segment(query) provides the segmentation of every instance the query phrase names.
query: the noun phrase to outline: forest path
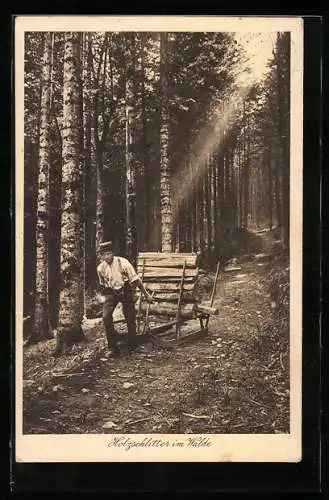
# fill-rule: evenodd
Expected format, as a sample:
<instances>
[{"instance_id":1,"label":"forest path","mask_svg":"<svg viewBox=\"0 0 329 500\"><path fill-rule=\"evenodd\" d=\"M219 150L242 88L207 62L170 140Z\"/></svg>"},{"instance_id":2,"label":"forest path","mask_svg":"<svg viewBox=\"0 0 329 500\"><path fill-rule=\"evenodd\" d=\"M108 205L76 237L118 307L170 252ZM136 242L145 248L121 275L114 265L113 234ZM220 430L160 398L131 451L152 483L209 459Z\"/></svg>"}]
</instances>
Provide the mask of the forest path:
<instances>
[{"instance_id":1,"label":"forest path","mask_svg":"<svg viewBox=\"0 0 329 500\"><path fill-rule=\"evenodd\" d=\"M263 242L263 253L241 260L241 270L224 273L219 281L214 305L219 308L219 315L211 318L209 324L209 335L203 339L171 351L166 351L149 344L141 346L133 355L116 360L108 355L102 325L96 326L88 331L89 343L77 348L75 353L57 360L50 357L49 350L54 341L44 342L42 346L32 346L25 349L24 374L24 432L31 433L268 433L289 431L289 367L288 330L273 336L273 302L267 289L267 277L274 264L268 257L273 241L272 236L265 232L259 234Z\"/></svg>"}]
</instances>

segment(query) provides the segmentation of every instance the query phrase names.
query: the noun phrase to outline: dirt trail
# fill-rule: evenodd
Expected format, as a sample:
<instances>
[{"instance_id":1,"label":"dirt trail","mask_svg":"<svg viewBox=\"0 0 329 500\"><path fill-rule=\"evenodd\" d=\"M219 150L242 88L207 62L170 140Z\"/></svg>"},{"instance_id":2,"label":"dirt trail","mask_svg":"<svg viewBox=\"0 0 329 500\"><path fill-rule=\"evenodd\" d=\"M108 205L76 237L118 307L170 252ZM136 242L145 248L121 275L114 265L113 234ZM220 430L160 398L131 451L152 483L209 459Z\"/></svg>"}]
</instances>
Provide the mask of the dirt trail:
<instances>
[{"instance_id":1,"label":"dirt trail","mask_svg":"<svg viewBox=\"0 0 329 500\"><path fill-rule=\"evenodd\" d=\"M265 233L262 237L265 245L263 254L240 262L241 270L224 273L220 279L214 303L219 309L219 315L211 318L209 325L209 335L204 339L172 351L167 351L148 344L140 347L138 351L129 357L115 360L108 356L102 324L88 330L89 343L79 346L73 354L57 360L49 356L54 340L46 342L41 346L26 347L24 355L24 433L201 433L258 433L289 432L289 353L287 347L288 331L282 331L283 344L274 342L269 329L273 305L265 287L270 264L267 257L271 242Z\"/></svg>"}]
</instances>

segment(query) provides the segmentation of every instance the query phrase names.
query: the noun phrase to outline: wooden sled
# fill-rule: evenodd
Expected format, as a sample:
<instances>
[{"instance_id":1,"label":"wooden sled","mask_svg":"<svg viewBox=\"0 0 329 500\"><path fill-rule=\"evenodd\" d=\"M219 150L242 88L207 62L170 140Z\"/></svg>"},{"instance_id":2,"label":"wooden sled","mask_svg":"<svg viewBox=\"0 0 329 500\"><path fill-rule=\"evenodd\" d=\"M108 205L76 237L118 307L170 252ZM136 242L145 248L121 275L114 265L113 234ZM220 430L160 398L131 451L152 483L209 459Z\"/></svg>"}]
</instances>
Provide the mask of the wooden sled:
<instances>
[{"instance_id":1,"label":"wooden sled","mask_svg":"<svg viewBox=\"0 0 329 500\"><path fill-rule=\"evenodd\" d=\"M147 336L155 345L169 349L208 335L208 324L211 315L218 314L218 309L214 308L213 304L219 271L219 263L218 263L211 296L210 305L199 303L195 296L194 290L196 281L198 276L197 255L190 253L171 253L143 252L138 255L138 272L145 286L153 296L155 303L149 304L140 296L137 315L137 331L139 335ZM149 326L151 316L157 319L155 326ZM141 334L140 328L142 318L144 326Z\"/></svg>"}]
</instances>

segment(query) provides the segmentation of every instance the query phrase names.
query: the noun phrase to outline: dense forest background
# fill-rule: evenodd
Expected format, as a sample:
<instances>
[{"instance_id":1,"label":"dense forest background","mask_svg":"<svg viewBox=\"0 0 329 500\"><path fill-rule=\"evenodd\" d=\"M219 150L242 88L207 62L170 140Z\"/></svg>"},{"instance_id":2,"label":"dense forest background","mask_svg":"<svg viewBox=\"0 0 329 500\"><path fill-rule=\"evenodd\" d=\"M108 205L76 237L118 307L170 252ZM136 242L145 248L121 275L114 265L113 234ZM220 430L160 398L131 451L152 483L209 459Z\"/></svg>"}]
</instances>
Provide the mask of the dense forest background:
<instances>
[{"instance_id":1,"label":"dense forest background","mask_svg":"<svg viewBox=\"0 0 329 500\"><path fill-rule=\"evenodd\" d=\"M202 268L210 268L220 259L223 264L236 253L241 236L254 227L278 228L283 248L289 246L290 106L290 33L278 33L265 79L242 87L238 82L239 70L248 57L232 33L64 32L32 32L25 35L24 169L24 316L30 318L30 341L51 338L54 329L67 340L81 337L81 322L96 287L97 246L101 240L112 240L118 253L136 263L137 252L142 250L159 251L200 252Z\"/></svg>"}]
</instances>

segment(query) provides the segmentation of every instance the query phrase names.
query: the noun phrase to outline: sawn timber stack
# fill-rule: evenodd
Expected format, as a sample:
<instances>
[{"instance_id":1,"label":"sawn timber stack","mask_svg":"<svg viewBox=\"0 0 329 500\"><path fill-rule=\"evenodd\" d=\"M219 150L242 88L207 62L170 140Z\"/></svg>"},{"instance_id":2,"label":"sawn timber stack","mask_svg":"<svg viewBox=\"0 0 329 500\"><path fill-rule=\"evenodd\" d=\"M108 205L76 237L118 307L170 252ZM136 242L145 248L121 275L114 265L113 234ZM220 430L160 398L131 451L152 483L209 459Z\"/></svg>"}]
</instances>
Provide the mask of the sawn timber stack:
<instances>
[{"instance_id":1,"label":"sawn timber stack","mask_svg":"<svg viewBox=\"0 0 329 500\"><path fill-rule=\"evenodd\" d=\"M144 315L144 325L143 334L150 338L154 344L167 348L171 348L199 337L207 335L209 318L214 314L218 314L218 309L213 307L213 303L219 268L218 265L212 292L210 305L206 304L200 304L196 298L194 291L196 281L198 276L197 255L192 253L176 253L142 252L138 256L138 272L142 279L146 288L153 294L154 303L150 304L146 302L140 296L139 313L138 321ZM158 319L156 326L149 327L149 317ZM193 323L200 324L197 328L192 328Z\"/></svg>"}]
</instances>

